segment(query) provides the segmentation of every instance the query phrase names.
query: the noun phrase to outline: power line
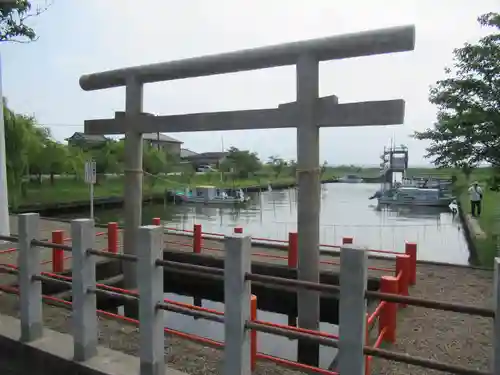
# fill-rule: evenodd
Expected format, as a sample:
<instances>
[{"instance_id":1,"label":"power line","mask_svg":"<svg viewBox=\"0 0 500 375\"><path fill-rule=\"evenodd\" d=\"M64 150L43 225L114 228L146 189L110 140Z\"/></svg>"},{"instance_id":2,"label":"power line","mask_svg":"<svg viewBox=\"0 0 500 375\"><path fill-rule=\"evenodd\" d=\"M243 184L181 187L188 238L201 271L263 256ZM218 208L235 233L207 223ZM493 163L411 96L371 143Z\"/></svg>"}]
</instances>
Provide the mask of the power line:
<instances>
[{"instance_id":1,"label":"power line","mask_svg":"<svg viewBox=\"0 0 500 375\"><path fill-rule=\"evenodd\" d=\"M82 127L85 125L81 124L60 124L54 123L56 124L43 124L37 123L36 126L41 127Z\"/></svg>"}]
</instances>

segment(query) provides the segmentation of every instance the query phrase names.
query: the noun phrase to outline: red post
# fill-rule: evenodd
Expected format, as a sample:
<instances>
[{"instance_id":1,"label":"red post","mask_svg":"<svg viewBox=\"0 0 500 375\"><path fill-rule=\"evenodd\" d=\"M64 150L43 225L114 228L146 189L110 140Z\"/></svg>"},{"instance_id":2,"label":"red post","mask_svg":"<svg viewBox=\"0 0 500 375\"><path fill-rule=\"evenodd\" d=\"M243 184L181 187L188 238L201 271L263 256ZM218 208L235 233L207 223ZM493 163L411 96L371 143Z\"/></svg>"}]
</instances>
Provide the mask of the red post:
<instances>
[{"instance_id":1,"label":"red post","mask_svg":"<svg viewBox=\"0 0 500 375\"><path fill-rule=\"evenodd\" d=\"M398 291L400 295L407 296L409 295L410 260L410 256L405 254L405 255L401 254L396 256L396 278L399 274L399 282ZM400 307L406 307L406 304L400 304Z\"/></svg>"},{"instance_id":2,"label":"red post","mask_svg":"<svg viewBox=\"0 0 500 375\"><path fill-rule=\"evenodd\" d=\"M118 224L115 222L109 222L107 228L108 234L107 232L108 244L108 252L115 253L115 255L118 251Z\"/></svg>"},{"instance_id":3,"label":"red post","mask_svg":"<svg viewBox=\"0 0 500 375\"><path fill-rule=\"evenodd\" d=\"M370 336L369 333L369 326L368 324L369 314L366 314L365 333L365 346L370 346L369 341ZM365 375L369 375L371 374L370 369L371 356L365 354Z\"/></svg>"},{"instance_id":4,"label":"red post","mask_svg":"<svg viewBox=\"0 0 500 375\"><path fill-rule=\"evenodd\" d=\"M387 342L394 343L396 339L396 329L397 307L397 303L391 302L385 302L385 306L381 311L379 319L379 334L384 328L386 329L383 341ZM395 277L389 276L381 276L380 289L382 293L398 294L398 281Z\"/></svg>"},{"instance_id":5,"label":"red post","mask_svg":"<svg viewBox=\"0 0 500 375\"><path fill-rule=\"evenodd\" d=\"M157 217L156 217L152 219L152 224L157 226L161 226L161 218Z\"/></svg>"},{"instance_id":6,"label":"red post","mask_svg":"<svg viewBox=\"0 0 500 375\"><path fill-rule=\"evenodd\" d=\"M411 285L415 285L416 283L417 269L417 244L408 242L405 245L405 254L410 256L410 269L409 284Z\"/></svg>"},{"instance_id":7,"label":"red post","mask_svg":"<svg viewBox=\"0 0 500 375\"><path fill-rule=\"evenodd\" d=\"M297 232L291 232L289 233L288 246L288 267L292 268L296 268L298 264L298 236Z\"/></svg>"},{"instance_id":8,"label":"red post","mask_svg":"<svg viewBox=\"0 0 500 375\"><path fill-rule=\"evenodd\" d=\"M243 228L241 227L235 227L234 229L234 233L237 234L242 234L243 232Z\"/></svg>"},{"instance_id":9,"label":"red post","mask_svg":"<svg viewBox=\"0 0 500 375\"><path fill-rule=\"evenodd\" d=\"M194 224L193 229L193 252L196 253L201 253L202 241L202 228L201 224Z\"/></svg>"},{"instance_id":10,"label":"red post","mask_svg":"<svg viewBox=\"0 0 500 375\"><path fill-rule=\"evenodd\" d=\"M250 346L251 354L250 352L251 368L252 373L255 370L257 357L257 330L251 330L250 335ZM257 320L257 296L252 294L250 302L250 320L253 321Z\"/></svg>"},{"instance_id":11,"label":"red post","mask_svg":"<svg viewBox=\"0 0 500 375\"><path fill-rule=\"evenodd\" d=\"M353 237L343 237L342 240L342 245L351 244L353 244Z\"/></svg>"},{"instance_id":12,"label":"red post","mask_svg":"<svg viewBox=\"0 0 500 375\"><path fill-rule=\"evenodd\" d=\"M56 273L64 271L64 251L61 249L52 249L52 272ZM64 230L56 230L52 232L52 243L63 245L64 243Z\"/></svg>"}]
</instances>

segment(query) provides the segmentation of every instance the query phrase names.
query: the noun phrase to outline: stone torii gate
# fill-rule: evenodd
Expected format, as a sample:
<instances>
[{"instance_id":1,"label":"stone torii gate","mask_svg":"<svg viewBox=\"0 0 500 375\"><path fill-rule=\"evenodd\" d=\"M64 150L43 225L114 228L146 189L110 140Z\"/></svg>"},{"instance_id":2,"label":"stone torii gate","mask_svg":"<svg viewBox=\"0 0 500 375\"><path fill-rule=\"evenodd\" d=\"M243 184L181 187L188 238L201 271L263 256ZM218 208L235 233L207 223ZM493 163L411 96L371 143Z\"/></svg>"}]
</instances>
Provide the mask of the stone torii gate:
<instances>
[{"instance_id":1,"label":"stone torii gate","mask_svg":"<svg viewBox=\"0 0 500 375\"><path fill-rule=\"evenodd\" d=\"M304 281L319 282L319 218L320 206L319 143L319 127L382 125L395 125L404 123L404 100L394 100L339 104L335 96L319 98L319 62L323 61L414 50L415 30L412 25L377 30L284 44L240 51L121 69L86 75L80 77L80 85L83 90L90 91L125 86L126 90L125 113L116 112L114 119L98 119L85 121L85 134L125 134L125 218L124 253L133 254L141 249L135 249L137 228L141 225L142 185L142 133L206 131L277 128L297 128L298 197L298 278ZM148 83L259 69L296 64L297 93L296 102L279 105L277 108L177 115L157 116L143 113L143 85ZM312 291L299 291L298 296L298 325L307 329L317 329L319 324L319 293ZM317 364L317 353L312 356L305 354L317 351L317 345L302 345L298 355L307 363ZM124 268L125 288L136 288L134 265L125 263Z\"/></svg>"}]
</instances>

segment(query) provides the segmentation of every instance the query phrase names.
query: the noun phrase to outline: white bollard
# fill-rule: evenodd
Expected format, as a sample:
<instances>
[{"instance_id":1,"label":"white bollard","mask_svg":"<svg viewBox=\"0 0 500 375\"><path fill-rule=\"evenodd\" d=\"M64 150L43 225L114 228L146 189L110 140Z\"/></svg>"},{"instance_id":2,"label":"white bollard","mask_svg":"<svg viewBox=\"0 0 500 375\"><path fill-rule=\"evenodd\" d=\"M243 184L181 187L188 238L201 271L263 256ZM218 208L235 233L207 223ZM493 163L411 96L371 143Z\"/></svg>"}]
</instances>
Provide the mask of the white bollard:
<instances>
[{"instance_id":1,"label":"white bollard","mask_svg":"<svg viewBox=\"0 0 500 375\"><path fill-rule=\"evenodd\" d=\"M91 358L97 354L98 334L98 326L96 308L96 297L95 293L96 283L96 265L95 256L88 253L87 250L93 248L95 243L95 232L94 221L91 219L79 219L71 221L72 255L72 297L73 317L74 359L77 361L85 361Z\"/></svg>"},{"instance_id":2,"label":"white bollard","mask_svg":"<svg viewBox=\"0 0 500 375\"><path fill-rule=\"evenodd\" d=\"M18 215L19 249L19 254L18 258L20 305L21 333L21 341L28 342L38 339L43 336L42 293L42 285L40 280L35 280L33 276L40 276L40 249L32 246L31 241L38 238L39 214L35 213L27 213Z\"/></svg>"},{"instance_id":3,"label":"white bollard","mask_svg":"<svg viewBox=\"0 0 500 375\"><path fill-rule=\"evenodd\" d=\"M339 334L338 371L340 374L359 375L365 375L365 362L363 352L363 348L365 344L367 302L365 297L367 282L367 269L368 255L365 250L356 248L351 245L343 245L341 249L340 262L340 279L339 316Z\"/></svg>"},{"instance_id":4,"label":"white bollard","mask_svg":"<svg viewBox=\"0 0 500 375\"><path fill-rule=\"evenodd\" d=\"M251 287L250 282L245 280L245 274L251 272L251 237L240 234L235 234L225 237L225 267L224 278L225 324L224 369L224 375L247 375L251 374L250 339L250 331L245 328L246 322L250 320L250 309Z\"/></svg>"},{"instance_id":5,"label":"white bollard","mask_svg":"<svg viewBox=\"0 0 500 375\"><path fill-rule=\"evenodd\" d=\"M165 369L164 350L165 340L164 331L163 310L158 309L157 305L163 302L164 298L163 281L163 267L156 265L156 261L163 258L163 228L160 226L143 226L138 229L136 249L140 249L137 254L138 258L137 269L137 276L139 295L139 321L140 343L140 375L165 375Z\"/></svg>"}]
</instances>

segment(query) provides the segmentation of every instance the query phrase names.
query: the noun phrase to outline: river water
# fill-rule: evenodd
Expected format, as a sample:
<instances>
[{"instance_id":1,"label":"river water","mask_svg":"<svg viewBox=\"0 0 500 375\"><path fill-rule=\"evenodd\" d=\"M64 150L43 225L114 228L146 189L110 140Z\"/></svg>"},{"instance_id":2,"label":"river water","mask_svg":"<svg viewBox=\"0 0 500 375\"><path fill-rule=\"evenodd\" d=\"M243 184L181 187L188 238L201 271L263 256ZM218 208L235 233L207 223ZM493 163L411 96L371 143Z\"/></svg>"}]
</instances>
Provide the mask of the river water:
<instances>
[{"instance_id":1,"label":"river water","mask_svg":"<svg viewBox=\"0 0 500 375\"><path fill-rule=\"evenodd\" d=\"M405 240L418 243L418 259L423 260L459 264L469 264L469 253L458 215L454 216L449 212L429 208L381 210L377 208L376 202L367 199L379 188L378 184L351 184L336 183L323 185L320 218L320 239L322 244L340 244L342 237L354 237L355 244L366 248L396 251L404 251ZM231 233L234 227L239 226L244 227L244 232L255 237L287 240L288 232L297 230L297 189L288 189L253 194L251 203L244 208L195 205L152 204L143 206L143 223L150 223L153 217L161 217L168 227L183 229L192 229L194 223L201 224L204 232ZM95 219L102 223L113 221L123 222L122 209L97 211Z\"/></svg>"}]
</instances>

